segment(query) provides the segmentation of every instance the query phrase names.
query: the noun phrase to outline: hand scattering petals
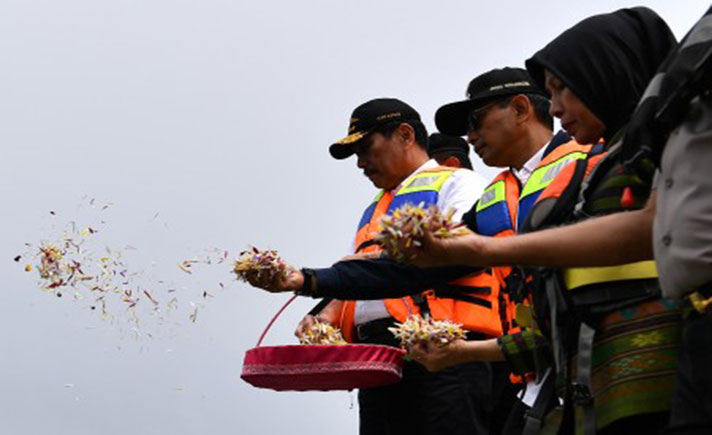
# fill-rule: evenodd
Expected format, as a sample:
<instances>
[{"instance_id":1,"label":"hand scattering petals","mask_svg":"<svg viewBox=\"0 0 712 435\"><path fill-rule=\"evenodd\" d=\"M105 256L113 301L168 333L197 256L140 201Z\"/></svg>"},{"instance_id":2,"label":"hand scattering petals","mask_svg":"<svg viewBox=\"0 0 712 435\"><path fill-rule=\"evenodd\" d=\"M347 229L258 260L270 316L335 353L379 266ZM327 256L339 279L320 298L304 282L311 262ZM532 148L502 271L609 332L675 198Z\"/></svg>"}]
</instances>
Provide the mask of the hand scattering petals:
<instances>
[{"instance_id":1,"label":"hand scattering petals","mask_svg":"<svg viewBox=\"0 0 712 435\"><path fill-rule=\"evenodd\" d=\"M272 280L278 277L286 278L289 271L289 267L285 261L279 256L277 250L260 250L253 246L250 250L243 251L235 262L233 271L237 276L237 278L246 282L251 274L255 274L256 279L261 280Z\"/></svg>"},{"instance_id":2,"label":"hand scattering petals","mask_svg":"<svg viewBox=\"0 0 712 435\"><path fill-rule=\"evenodd\" d=\"M390 215L383 216L380 222L381 230L375 239L392 258L398 261L409 261L415 258L411 248L416 248L422 245L422 239L427 231L431 231L436 238L448 238L466 234L469 230L452 222L454 208L443 214L434 204L427 208L423 208L423 202L416 206L408 203L396 210Z\"/></svg>"},{"instance_id":3,"label":"hand scattering petals","mask_svg":"<svg viewBox=\"0 0 712 435\"><path fill-rule=\"evenodd\" d=\"M435 320L431 318L426 318L416 315L411 315L402 323L396 323L396 327L388 329L401 341L401 345L408 351L422 343L429 342L438 346L444 346L456 340L465 338L465 332L462 328L461 325L448 320Z\"/></svg>"}]
</instances>

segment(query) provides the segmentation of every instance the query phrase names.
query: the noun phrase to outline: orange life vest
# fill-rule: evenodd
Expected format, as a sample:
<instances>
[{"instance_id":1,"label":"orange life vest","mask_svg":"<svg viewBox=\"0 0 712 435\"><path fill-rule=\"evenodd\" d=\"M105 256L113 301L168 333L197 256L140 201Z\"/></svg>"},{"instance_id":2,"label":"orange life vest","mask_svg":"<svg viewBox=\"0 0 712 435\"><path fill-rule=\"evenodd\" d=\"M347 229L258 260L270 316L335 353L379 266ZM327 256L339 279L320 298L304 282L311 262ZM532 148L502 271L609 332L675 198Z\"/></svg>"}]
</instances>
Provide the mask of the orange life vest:
<instances>
[{"instance_id":1,"label":"orange life vest","mask_svg":"<svg viewBox=\"0 0 712 435\"><path fill-rule=\"evenodd\" d=\"M497 237L505 237L515 235L528 216L539 196L554 180L559 173L573 161L586 158L591 150L592 146L577 143L561 131L552 140L542 159L533 171L525 185L521 186L518 180L510 170L503 171L491 182L476 205L475 226L473 230L482 235ZM504 333L514 333L520 330L516 320L516 304L529 304L528 296L522 287L517 289L511 288L513 281L518 288L521 281L527 279L517 267L503 266L493 268L493 273L502 289L500 306ZM513 279L509 279L514 274Z\"/></svg>"},{"instance_id":2,"label":"orange life vest","mask_svg":"<svg viewBox=\"0 0 712 435\"><path fill-rule=\"evenodd\" d=\"M501 321L499 317L499 287L495 278L489 273L478 273L456 280L448 284L458 288L458 296L437 297L438 290L428 290L418 295L426 303L430 316L439 320L448 319L462 324L465 329L491 337L502 335ZM381 217L392 212L407 203L429 205L437 203L439 192L446 180L451 176L456 168L440 167L420 171L394 194L382 190L363 214L355 239L355 252L378 252L382 249L373 240L380 230L379 221ZM417 314L421 312L420 306L410 297L383 300L390 315L399 322L403 322L410 314ZM338 325L347 341L352 342L356 341L354 322L355 301L346 301L342 306Z\"/></svg>"}]
</instances>

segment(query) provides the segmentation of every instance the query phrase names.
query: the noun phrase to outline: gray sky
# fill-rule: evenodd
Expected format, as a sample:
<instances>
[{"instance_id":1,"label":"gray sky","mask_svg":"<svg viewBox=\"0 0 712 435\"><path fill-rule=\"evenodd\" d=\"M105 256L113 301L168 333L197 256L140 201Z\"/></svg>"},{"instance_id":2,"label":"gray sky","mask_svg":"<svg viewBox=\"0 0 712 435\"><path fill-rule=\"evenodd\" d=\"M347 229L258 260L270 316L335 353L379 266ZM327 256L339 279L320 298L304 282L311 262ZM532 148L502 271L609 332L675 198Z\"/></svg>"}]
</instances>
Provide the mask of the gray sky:
<instances>
[{"instance_id":1,"label":"gray sky","mask_svg":"<svg viewBox=\"0 0 712 435\"><path fill-rule=\"evenodd\" d=\"M348 393L281 393L254 389L238 379L244 351L253 346L265 324L287 297L262 293L231 280L224 268L204 268L194 276L181 273L174 264L211 247L240 251L249 244L279 249L283 256L299 266L326 266L346 253L361 211L376 192L351 160L333 161L327 153L328 144L344 135L352 108L373 97L394 96L414 105L431 129L435 110L444 103L461 99L468 81L479 73L501 66L517 66L556 35L586 16L636 4L628 1L571 2L395 1L277 1L243 2L210 0L190 1L4 0L0 5L0 139L4 157L0 162L0 196L4 205L0 241L0 275L4 280L0 308L0 434L247 434L296 433L357 432L357 410ZM151 283L160 277L174 283L184 304L205 288L216 294L201 310L195 325L180 317L175 324L156 325L155 336L134 338L124 326L104 322L82 302L41 293L34 277L11 260L29 243L57 234L61 222L84 222L99 216L107 221L99 241L113 247L136 246L131 259ZM680 38L709 5L709 1L646 1L666 19ZM280 318L267 339L268 344L293 344L292 329L313 301L300 299ZM116 204L104 212L88 207L87 198ZM489 178L498 173L475 161L476 169ZM228 284L224 292L215 290L218 280Z\"/></svg>"}]
</instances>

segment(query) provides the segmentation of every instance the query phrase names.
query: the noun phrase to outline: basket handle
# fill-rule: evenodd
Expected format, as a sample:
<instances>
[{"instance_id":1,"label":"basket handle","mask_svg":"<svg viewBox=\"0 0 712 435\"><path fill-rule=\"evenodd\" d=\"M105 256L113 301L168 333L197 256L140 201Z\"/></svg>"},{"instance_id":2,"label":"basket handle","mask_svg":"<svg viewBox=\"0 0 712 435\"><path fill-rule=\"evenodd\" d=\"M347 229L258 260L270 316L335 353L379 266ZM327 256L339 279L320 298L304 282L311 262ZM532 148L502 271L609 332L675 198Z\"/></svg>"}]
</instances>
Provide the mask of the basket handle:
<instances>
[{"instance_id":1,"label":"basket handle","mask_svg":"<svg viewBox=\"0 0 712 435\"><path fill-rule=\"evenodd\" d=\"M297 294L294 294L278 311L273 317L268 324L262 333L257 343L256 347L260 347L263 340L265 336L273 324L276 320L281 314L298 296Z\"/></svg>"}]
</instances>

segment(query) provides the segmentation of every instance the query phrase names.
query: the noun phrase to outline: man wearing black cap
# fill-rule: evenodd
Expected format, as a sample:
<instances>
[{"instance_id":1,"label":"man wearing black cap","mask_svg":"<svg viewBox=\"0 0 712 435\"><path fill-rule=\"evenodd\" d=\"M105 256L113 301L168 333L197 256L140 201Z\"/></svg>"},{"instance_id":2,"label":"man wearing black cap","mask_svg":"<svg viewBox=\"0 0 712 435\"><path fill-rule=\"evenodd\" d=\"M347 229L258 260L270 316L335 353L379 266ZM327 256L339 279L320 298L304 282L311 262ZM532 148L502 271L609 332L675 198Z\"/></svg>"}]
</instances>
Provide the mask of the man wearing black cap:
<instances>
[{"instance_id":1,"label":"man wearing black cap","mask_svg":"<svg viewBox=\"0 0 712 435\"><path fill-rule=\"evenodd\" d=\"M435 121L438 128L443 134L454 136L468 136L468 140L478 154L488 166L507 167L517 170L523 169L526 163L537 155L552 138L552 118L548 113L549 101L543 92L534 86L525 70L517 68L504 68L490 71L479 76L472 80L467 89L467 99L442 106L436 113Z\"/></svg>"},{"instance_id":2,"label":"man wearing black cap","mask_svg":"<svg viewBox=\"0 0 712 435\"><path fill-rule=\"evenodd\" d=\"M441 133L432 133L428 139L428 154L431 158L436 160L440 165L460 168L473 169L472 164L468 155L470 150L467 142L460 137L449 136Z\"/></svg>"},{"instance_id":3,"label":"man wearing black cap","mask_svg":"<svg viewBox=\"0 0 712 435\"><path fill-rule=\"evenodd\" d=\"M347 136L330 146L330 154L338 160L356 154L357 165L381 192L366 210L361 220L354 244L354 253L376 253L379 249L373 239L379 230L378 219L406 203L434 204L443 210L454 209L457 221L470 208L484 187L484 180L472 171L441 167L435 160L429 159L426 149L427 133L418 113L410 106L398 100L382 98L367 102L356 108L351 117ZM403 380L395 385L359 391L360 429L361 434L460 434L485 433L487 429L486 403L490 380L487 364L463 364L440 373L431 373L415 362L407 362L404 367ZM316 316L341 328L347 341L398 346L397 340L388 330L396 320L403 321L409 312L429 311L433 303L438 304L439 298L425 300L417 296L386 300L333 301ZM314 319L307 316L300 326L311 323Z\"/></svg>"},{"instance_id":4,"label":"man wearing black cap","mask_svg":"<svg viewBox=\"0 0 712 435\"><path fill-rule=\"evenodd\" d=\"M513 236L526 218L531 207L543 190L561 169L574 159L585 158L591 147L579 145L564 133L553 134L553 121L549 113L549 101L541 89L536 87L526 71L518 68L504 68L490 71L473 79L467 89L467 99L443 106L436 112L436 125L441 132L452 135L467 135L468 140L486 165L509 168L494 179L476 205L463 219L480 234L495 236ZM521 273L518 268L503 267L494 269L508 303L508 323L505 340L520 330L516 317L516 306L524 304L528 295L520 289ZM512 406L513 390L506 376L512 368L518 376L526 376L524 372L511 364L494 363L495 395L500 394L496 407L504 412L493 412L494 426L498 426L497 417L508 414L505 410ZM515 408L503 432L508 433L520 433L523 426L523 404L516 401ZM538 385L532 379L528 384L529 395L522 397L524 405L531 406ZM508 348L505 342L502 348Z\"/></svg>"}]
</instances>

